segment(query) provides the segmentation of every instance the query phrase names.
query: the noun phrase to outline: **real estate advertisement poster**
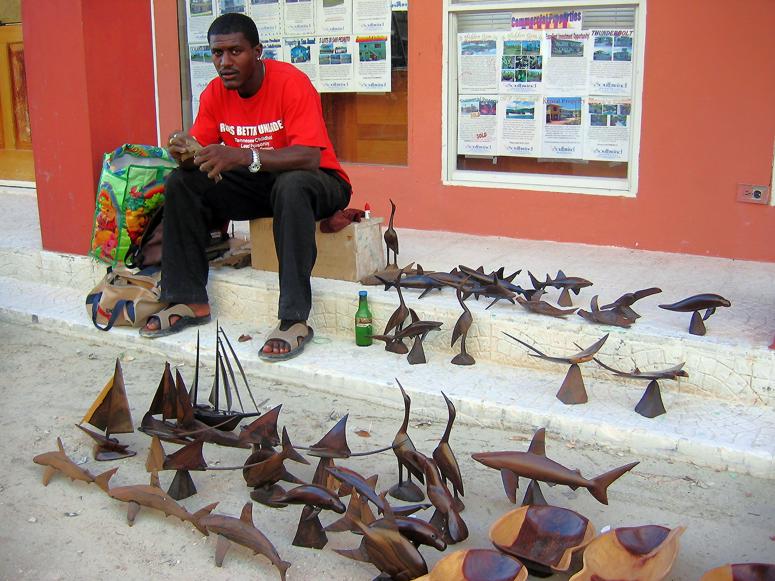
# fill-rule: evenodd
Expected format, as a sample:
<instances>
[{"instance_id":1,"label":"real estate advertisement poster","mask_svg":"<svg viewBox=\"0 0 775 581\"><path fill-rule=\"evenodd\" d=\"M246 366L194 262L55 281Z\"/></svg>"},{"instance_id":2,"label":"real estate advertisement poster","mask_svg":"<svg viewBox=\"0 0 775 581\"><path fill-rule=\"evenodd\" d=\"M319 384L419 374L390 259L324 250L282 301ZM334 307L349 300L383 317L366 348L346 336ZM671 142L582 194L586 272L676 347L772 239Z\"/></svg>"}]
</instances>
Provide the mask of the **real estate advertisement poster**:
<instances>
[{"instance_id":1,"label":"real estate advertisement poster","mask_svg":"<svg viewBox=\"0 0 775 581\"><path fill-rule=\"evenodd\" d=\"M358 36L354 39L356 43L355 78L357 91L382 92L391 92L391 44L389 35L370 35L368 36Z\"/></svg>"},{"instance_id":2,"label":"real estate advertisement poster","mask_svg":"<svg viewBox=\"0 0 775 581\"><path fill-rule=\"evenodd\" d=\"M317 34L325 35L352 34L352 4L353 0L316 0L316 28Z\"/></svg>"},{"instance_id":3,"label":"real estate advertisement poster","mask_svg":"<svg viewBox=\"0 0 775 581\"><path fill-rule=\"evenodd\" d=\"M544 98L544 120L542 132L542 157L576 159L583 159L582 95L576 96L549 96Z\"/></svg>"},{"instance_id":4,"label":"real estate advertisement poster","mask_svg":"<svg viewBox=\"0 0 775 581\"><path fill-rule=\"evenodd\" d=\"M497 109L498 123L497 146L497 155L525 157L539 157L541 150L541 138L543 103L543 98L538 95L500 95Z\"/></svg>"},{"instance_id":5,"label":"real estate advertisement poster","mask_svg":"<svg viewBox=\"0 0 775 581\"><path fill-rule=\"evenodd\" d=\"M207 86L217 75L214 67L211 61L211 54L209 44L192 44L188 46L192 96L192 102L193 118L195 119L197 115L199 107L199 99L202 92Z\"/></svg>"},{"instance_id":6,"label":"real estate advertisement poster","mask_svg":"<svg viewBox=\"0 0 775 581\"><path fill-rule=\"evenodd\" d=\"M500 72L498 52L498 44L502 35L495 33L459 33L458 38L458 90L460 94L484 92L498 92Z\"/></svg>"},{"instance_id":7,"label":"real estate advertisement poster","mask_svg":"<svg viewBox=\"0 0 775 581\"><path fill-rule=\"evenodd\" d=\"M270 38L264 39L262 38L261 42L263 46L262 58L266 60L270 60L285 61L284 52L284 45L281 38Z\"/></svg>"},{"instance_id":8,"label":"real estate advertisement poster","mask_svg":"<svg viewBox=\"0 0 775 581\"><path fill-rule=\"evenodd\" d=\"M606 97L590 97L587 102L584 119L586 139L585 137L584 159L610 161L628 161L629 151L631 111L631 100L626 98Z\"/></svg>"},{"instance_id":9,"label":"real estate advertisement poster","mask_svg":"<svg viewBox=\"0 0 775 581\"><path fill-rule=\"evenodd\" d=\"M218 0L219 10L219 15L230 13L238 13L247 15L248 9L248 0Z\"/></svg>"},{"instance_id":10,"label":"real estate advertisement poster","mask_svg":"<svg viewBox=\"0 0 775 581\"><path fill-rule=\"evenodd\" d=\"M543 35L540 31L524 30L518 30L505 33L499 38L500 74L499 93L540 93L543 89L543 57L542 53Z\"/></svg>"},{"instance_id":11,"label":"real estate advertisement poster","mask_svg":"<svg viewBox=\"0 0 775 581\"><path fill-rule=\"evenodd\" d=\"M591 37L590 31L552 32L546 31L545 36L545 57L543 61L546 86L548 90L560 90L570 92L587 91L587 76L588 64L586 55L588 51L588 42Z\"/></svg>"},{"instance_id":12,"label":"real estate advertisement poster","mask_svg":"<svg viewBox=\"0 0 775 581\"><path fill-rule=\"evenodd\" d=\"M460 96L458 102L458 154L488 156L497 154L498 95L493 94L489 95L470 95Z\"/></svg>"},{"instance_id":13,"label":"real estate advertisement poster","mask_svg":"<svg viewBox=\"0 0 775 581\"><path fill-rule=\"evenodd\" d=\"M286 61L291 63L305 73L316 87L318 86L318 45L316 37L302 37L298 38L284 38L284 57Z\"/></svg>"},{"instance_id":14,"label":"real estate advertisement poster","mask_svg":"<svg viewBox=\"0 0 775 581\"><path fill-rule=\"evenodd\" d=\"M187 0L186 4L188 31L188 42L191 44L207 42L207 31L215 18L215 11L214 0Z\"/></svg>"},{"instance_id":15,"label":"real estate advertisement poster","mask_svg":"<svg viewBox=\"0 0 775 581\"><path fill-rule=\"evenodd\" d=\"M353 0L353 32L360 35L375 34L390 34L392 13L390 0Z\"/></svg>"},{"instance_id":16,"label":"real estate advertisement poster","mask_svg":"<svg viewBox=\"0 0 775 581\"><path fill-rule=\"evenodd\" d=\"M282 36L284 30L281 6L280 0L250 0L249 11L249 15L254 21L257 27L261 41L264 43L264 38L277 38Z\"/></svg>"},{"instance_id":17,"label":"real estate advertisement poster","mask_svg":"<svg viewBox=\"0 0 775 581\"><path fill-rule=\"evenodd\" d=\"M351 35L331 37L319 37L318 42L318 87L321 92L350 92L354 90L354 72L353 57L356 50L355 43Z\"/></svg>"},{"instance_id":18,"label":"real estate advertisement poster","mask_svg":"<svg viewBox=\"0 0 775 581\"><path fill-rule=\"evenodd\" d=\"M285 34L287 36L294 36L313 35L316 33L315 22L315 13L313 0L284 0L284 10L283 14Z\"/></svg>"},{"instance_id":19,"label":"real estate advertisement poster","mask_svg":"<svg viewBox=\"0 0 775 581\"><path fill-rule=\"evenodd\" d=\"M632 66L633 30L627 29L603 30L591 30L588 53L589 79L588 93L596 95L631 95L633 70Z\"/></svg>"}]
</instances>

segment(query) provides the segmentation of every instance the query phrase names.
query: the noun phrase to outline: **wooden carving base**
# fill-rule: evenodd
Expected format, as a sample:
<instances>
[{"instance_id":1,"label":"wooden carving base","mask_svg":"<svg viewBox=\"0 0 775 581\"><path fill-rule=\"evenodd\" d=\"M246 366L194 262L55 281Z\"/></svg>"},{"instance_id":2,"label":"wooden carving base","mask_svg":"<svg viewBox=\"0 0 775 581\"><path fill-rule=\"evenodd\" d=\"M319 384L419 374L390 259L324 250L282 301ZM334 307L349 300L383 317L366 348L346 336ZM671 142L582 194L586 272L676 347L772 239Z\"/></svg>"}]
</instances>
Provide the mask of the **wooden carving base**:
<instances>
[{"instance_id":1,"label":"wooden carving base","mask_svg":"<svg viewBox=\"0 0 775 581\"><path fill-rule=\"evenodd\" d=\"M177 470L174 478L167 492L169 496L176 500L181 500L197 494L197 490L189 471L187 470Z\"/></svg>"},{"instance_id":2,"label":"wooden carving base","mask_svg":"<svg viewBox=\"0 0 775 581\"><path fill-rule=\"evenodd\" d=\"M654 418L666 413L661 396L660 386L656 380L652 380L648 385L641 399L635 407L634 410L641 415L648 418Z\"/></svg>"},{"instance_id":3,"label":"wooden carving base","mask_svg":"<svg viewBox=\"0 0 775 581\"><path fill-rule=\"evenodd\" d=\"M574 363L570 367L559 391L557 392L556 397L566 405L573 405L586 403L588 399L583 379L579 365Z\"/></svg>"},{"instance_id":4,"label":"wooden carving base","mask_svg":"<svg viewBox=\"0 0 775 581\"><path fill-rule=\"evenodd\" d=\"M567 288L563 288L561 292L560 296L558 300L558 305L565 307L573 307L573 303L570 294L569 290Z\"/></svg>"},{"instance_id":5,"label":"wooden carving base","mask_svg":"<svg viewBox=\"0 0 775 581\"><path fill-rule=\"evenodd\" d=\"M521 506L530 505L548 505L543 495L538 482L532 479L526 490L526 492L522 501Z\"/></svg>"},{"instance_id":6,"label":"wooden carving base","mask_svg":"<svg viewBox=\"0 0 775 581\"><path fill-rule=\"evenodd\" d=\"M406 480L395 485L389 489L388 493L391 497L408 502L421 502L425 497L425 495L421 488L410 480Z\"/></svg>"},{"instance_id":7,"label":"wooden carving base","mask_svg":"<svg viewBox=\"0 0 775 581\"><path fill-rule=\"evenodd\" d=\"M706 327L704 323L701 315L699 311L694 311L691 320L689 329L689 333L695 335L704 336L706 333Z\"/></svg>"},{"instance_id":8,"label":"wooden carving base","mask_svg":"<svg viewBox=\"0 0 775 581\"><path fill-rule=\"evenodd\" d=\"M96 445L94 448L94 458L98 461L111 461L135 456L136 452L127 448L124 452L117 451L116 449L106 448L100 445Z\"/></svg>"},{"instance_id":9,"label":"wooden carving base","mask_svg":"<svg viewBox=\"0 0 775 581\"><path fill-rule=\"evenodd\" d=\"M295 536L292 542L294 546L317 549L323 549L328 541L325 531L317 515L313 516L314 508L308 505L303 508Z\"/></svg>"},{"instance_id":10,"label":"wooden carving base","mask_svg":"<svg viewBox=\"0 0 775 581\"><path fill-rule=\"evenodd\" d=\"M423 364L427 363L422 342L422 336L417 336L414 340L412 348L408 355L407 360L409 364L414 365L419 364Z\"/></svg>"},{"instance_id":11,"label":"wooden carving base","mask_svg":"<svg viewBox=\"0 0 775 581\"><path fill-rule=\"evenodd\" d=\"M408 347L400 340L396 341L389 341L386 345L385 350L390 352L403 355L408 353L409 351Z\"/></svg>"}]
</instances>

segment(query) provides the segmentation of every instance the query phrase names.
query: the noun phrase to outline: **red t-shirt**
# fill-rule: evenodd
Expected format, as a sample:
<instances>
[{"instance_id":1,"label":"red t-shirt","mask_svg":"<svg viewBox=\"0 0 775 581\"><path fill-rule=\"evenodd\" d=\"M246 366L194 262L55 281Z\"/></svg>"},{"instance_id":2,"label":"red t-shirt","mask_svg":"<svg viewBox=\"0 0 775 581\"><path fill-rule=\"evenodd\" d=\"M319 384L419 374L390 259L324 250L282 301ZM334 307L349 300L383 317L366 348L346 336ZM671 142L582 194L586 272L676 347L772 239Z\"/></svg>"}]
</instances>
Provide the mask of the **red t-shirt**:
<instances>
[{"instance_id":1,"label":"red t-shirt","mask_svg":"<svg viewBox=\"0 0 775 581\"><path fill-rule=\"evenodd\" d=\"M201 94L199 112L190 133L203 146L221 142L229 146L272 150L294 145L317 147L321 150L320 168L333 169L349 183L349 179L337 159L326 129L319 95L306 75L291 64L272 60L264 60L265 74L260 90L250 98L242 98L237 91L226 89L220 77L213 79Z\"/></svg>"}]
</instances>

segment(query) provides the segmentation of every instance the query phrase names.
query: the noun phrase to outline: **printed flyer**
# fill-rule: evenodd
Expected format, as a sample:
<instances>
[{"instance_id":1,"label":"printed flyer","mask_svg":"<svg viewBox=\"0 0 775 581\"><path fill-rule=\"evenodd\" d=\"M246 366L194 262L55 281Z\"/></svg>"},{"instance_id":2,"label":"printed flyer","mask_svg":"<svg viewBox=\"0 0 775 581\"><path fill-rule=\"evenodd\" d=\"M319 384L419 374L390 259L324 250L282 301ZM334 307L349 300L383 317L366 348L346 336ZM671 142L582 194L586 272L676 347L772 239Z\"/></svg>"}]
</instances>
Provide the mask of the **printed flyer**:
<instances>
[{"instance_id":1,"label":"printed flyer","mask_svg":"<svg viewBox=\"0 0 775 581\"><path fill-rule=\"evenodd\" d=\"M317 30L317 34L327 35L352 34L352 4L353 0L316 0Z\"/></svg>"},{"instance_id":2,"label":"printed flyer","mask_svg":"<svg viewBox=\"0 0 775 581\"><path fill-rule=\"evenodd\" d=\"M286 36L315 35L314 5L312 0L284 0L284 27Z\"/></svg>"},{"instance_id":3,"label":"printed flyer","mask_svg":"<svg viewBox=\"0 0 775 581\"><path fill-rule=\"evenodd\" d=\"M504 33L499 42L500 56L500 93L536 93L541 92L543 85L543 66L542 45L543 35L540 31L522 30Z\"/></svg>"},{"instance_id":4,"label":"printed flyer","mask_svg":"<svg viewBox=\"0 0 775 581\"><path fill-rule=\"evenodd\" d=\"M628 161L630 134L631 100L627 99L611 97L589 97L587 104L587 115L585 115L586 134L584 155L584 159L611 161Z\"/></svg>"},{"instance_id":5,"label":"printed flyer","mask_svg":"<svg viewBox=\"0 0 775 581\"><path fill-rule=\"evenodd\" d=\"M498 120L497 116L498 96L494 95L464 96L459 96L458 121L458 154L487 156L497 154L497 132Z\"/></svg>"},{"instance_id":6,"label":"printed flyer","mask_svg":"<svg viewBox=\"0 0 775 581\"><path fill-rule=\"evenodd\" d=\"M307 75L315 87L318 88L318 46L316 37L305 37L301 38L285 38L283 55L286 61L291 63Z\"/></svg>"},{"instance_id":7,"label":"printed flyer","mask_svg":"<svg viewBox=\"0 0 775 581\"><path fill-rule=\"evenodd\" d=\"M352 36L346 35L335 37L320 37L318 47L318 78L317 87L320 92L350 92L354 90L354 78L353 55L356 47Z\"/></svg>"},{"instance_id":8,"label":"printed flyer","mask_svg":"<svg viewBox=\"0 0 775 581\"><path fill-rule=\"evenodd\" d=\"M247 14L247 4L248 0L219 0L219 16L223 14L232 13L236 13Z\"/></svg>"},{"instance_id":9,"label":"printed flyer","mask_svg":"<svg viewBox=\"0 0 775 581\"><path fill-rule=\"evenodd\" d=\"M500 95L498 106L498 140L497 155L525 157L538 157L541 152L541 116L543 112L543 98L538 95Z\"/></svg>"},{"instance_id":10,"label":"printed flyer","mask_svg":"<svg viewBox=\"0 0 775 581\"><path fill-rule=\"evenodd\" d=\"M215 18L214 0L188 0L186 4L188 31L188 43L198 43L207 42L207 31Z\"/></svg>"},{"instance_id":11,"label":"printed flyer","mask_svg":"<svg viewBox=\"0 0 775 581\"><path fill-rule=\"evenodd\" d=\"M392 0L391 5L392 11L408 11L408 0Z\"/></svg>"},{"instance_id":12,"label":"printed flyer","mask_svg":"<svg viewBox=\"0 0 775 581\"><path fill-rule=\"evenodd\" d=\"M211 54L209 44L193 44L189 46L189 63L191 74L191 82L192 102L193 118L195 119L198 112L200 95L211 81L216 78L217 74L211 60Z\"/></svg>"},{"instance_id":13,"label":"printed flyer","mask_svg":"<svg viewBox=\"0 0 775 581\"><path fill-rule=\"evenodd\" d=\"M487 92L496 92L498 88L499 71L498 42L500 35L496 33L459 33L458 38L458 90L460 94Z\"/></svg>"},{"instance_id":14,"label":"printed flyer","mask_svg":"<svg viewBox=\"0 0 775 581\"><path fill-rule=\"evenodd\" d=\"M587 91L587 61L586 57L588 41L591 37L590 31L576 32L547 32L545 42L547 46L544 62L545 81L548 89L575 92Z\"/></svg>"},{"instance_id":15,"label":"printed flyer","mask_svg":"<svg viewBox=\"0 0 775 581\"><path fill-rule=\"evenodd\" d=\"M619 95L626 96L632 94L632 69L633 29L617 29L615 30L592 30L588 52L589 84L588 90L590 94L599 95Z\"/></svg>"},{"instance_id":16,"label":"printed flyer","mask_svg":"<svg viewBox=\"0 0 775 581\"><path fill-rule=\"evenodd\" d=\"M357 54L355 74L356 86L356 91L365 92L391 92L391 52L390 35L373 35L369 36L356 36Z\"/></svg>"},{"instance_id":17,"label":"printed flyer","mask_svg":"<svg viewBox=\"0 0 775 581\"><path fill-rule=\"evenodd\" d=\"M264 43L264 38L274 38L281 37L283 33L283 25L281 5L280 0L250 0L250 10L249 14L254 21L257 27L261 41Z\"/></svg>"},{"instance_id":18,"label":"printed flyer","mask_svg":"<svg viewBox=\"0 0 775 581\"><path fill-rule=\"evenodd\" d=\"M390 0L353 0L353 32L360 35L375 34L390 34L391 30L391 19L392 17Z\"/></svg>"},{"instance_id":19,"label":"printed flyer","mask_svg":"<svg viewBox=\"0 0 775 581\"><path fill-rule=\"evenodd\" d=\"M273 60L282 61L286 60L284 57L284 48L282 39L278 38L271 38L263 39L262 37L261 42L263 47L262 58L266 60Z\"/></svg>"},{"instance_id":20,"label":"printed flyer","mask_svg":"<svg viewBox=\"0 0 775 581\"><path fill-rule=\"evenodd\" d=\"M541 157L556 158L583 159L582 96L574 96L572 97L546 97L544 107L545 111L543 128Z\"/></svg>"}]
</instances>

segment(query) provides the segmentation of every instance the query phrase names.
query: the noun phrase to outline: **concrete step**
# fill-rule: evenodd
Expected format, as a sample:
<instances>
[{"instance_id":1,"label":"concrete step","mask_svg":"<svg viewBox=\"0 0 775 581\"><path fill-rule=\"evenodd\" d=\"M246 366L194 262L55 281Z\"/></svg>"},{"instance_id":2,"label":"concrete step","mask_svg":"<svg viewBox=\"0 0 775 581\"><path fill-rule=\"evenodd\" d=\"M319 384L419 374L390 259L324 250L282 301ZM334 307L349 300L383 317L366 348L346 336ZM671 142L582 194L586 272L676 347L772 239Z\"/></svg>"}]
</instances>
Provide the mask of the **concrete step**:
<instances>
[{"instance_id":1,"label":"concrete step","mask_svg":"<svg viewBox=\"0 0 775 581\"><path fill-rule=\"evenodd\" d=\"M267 365L254 355L274 319L265 313L274 309L272 282L260 272L214 273L212 284L221 325L226 329L242 362L251 374L294 383L338 396L353 397L396 409L397 420L402 406L395 379L401 382L413 399L412 417L447 417L441 389L454 400L458 410L458 421L498 426L506 432L528 433L543 425L552 435L618 450L627 460L658 457L775 479L775 410L761 401L746 403L738 399L710 397L694 390L666 389L671 382L663 382L663 397L668 413L652 420L644 418L632 411L643 391L643 383L624 382L584 370L590 403L566 407L554 397L566 370L556 367L529 367L483 358L473 368L449 365L449 350L427 349L428 364L411 367L404 357L385 352L378 344L365 349L354 346L350 336L355 303L349 289L339 289L336 281L315 282L321 308L316 302L316 337L301 358ZM130 345L194 363L196 330L190 329L176 335L155 340L142 339L134 329L119 328L106 333L96 330L85 316L82 289L0 276L0 318L11 322L40 324L65 335L76 335L115 345L118 351ZM216 324L200 327L203 347L212 355ZM255 338L240 344L236 339L243 333ZM253 304L245 305L248 295L261 295ZM382 299L373 306L382 309ZM252 310L263 302L264 309ZM341 293L341 299L331 295Z\"/></svg>"}]
</instances>

